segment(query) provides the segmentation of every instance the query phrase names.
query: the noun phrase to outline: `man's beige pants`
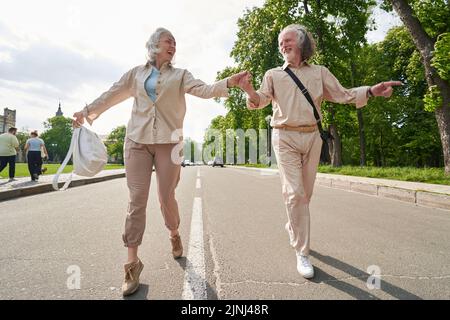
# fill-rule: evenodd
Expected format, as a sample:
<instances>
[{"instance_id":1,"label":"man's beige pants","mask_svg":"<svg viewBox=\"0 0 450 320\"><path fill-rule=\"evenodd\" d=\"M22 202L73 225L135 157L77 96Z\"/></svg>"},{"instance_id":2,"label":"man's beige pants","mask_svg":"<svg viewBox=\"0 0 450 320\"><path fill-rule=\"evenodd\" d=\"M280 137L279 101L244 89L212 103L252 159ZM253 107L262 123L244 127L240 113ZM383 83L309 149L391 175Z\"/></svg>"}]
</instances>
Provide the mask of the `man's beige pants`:
<instances>
[{"instance_id":1,"label":"man's beige pants","mask_svg":"<svg viewBox=\"0 0 450 320\"><path fill-rule=\"evenodd\" d=\"M321 152L322 141L319 131L308 133L278 129L273 128L272 142L278 165L282 188L282 192L287 212L288 222L285 229L288 231L291 245L296 251L302 255L308 256L310 248L310 219L309 204L312 194Z\"/></svg>"},{"instance_id":2,"label":"man's beige pants","mask_svg":"<svg viewBox=\"0 0 450 320\"><path fill-rule=\"evenodd\" d=\"M146 210L153 167L154 165L157 181L159 199L162 213L166 227L170 230L177 230L180 222L178 206L175 196L175 190L180 178L180 171L181 165L174 163L171 158L172 150L178 144L139 144L127 138L125 144L124 153L127 183L129 191L129 200L123 240L126 247L135 247L141 244L146 224Z\"/></svg>"}]
</instances>

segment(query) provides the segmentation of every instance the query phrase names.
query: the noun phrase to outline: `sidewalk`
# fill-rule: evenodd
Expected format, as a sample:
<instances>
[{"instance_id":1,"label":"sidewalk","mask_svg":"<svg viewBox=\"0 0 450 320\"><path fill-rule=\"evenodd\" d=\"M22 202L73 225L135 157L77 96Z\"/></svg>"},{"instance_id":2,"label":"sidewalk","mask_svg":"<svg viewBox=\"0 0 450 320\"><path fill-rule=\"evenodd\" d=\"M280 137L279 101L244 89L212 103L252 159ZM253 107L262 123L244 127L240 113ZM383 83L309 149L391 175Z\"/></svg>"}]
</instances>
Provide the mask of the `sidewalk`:
<instances>
[{"instance_id":1,"label":"sidewalk","mask_svg":"<svg viewBox=\"0 0 450 320\"><path fill-rule=\"evenodd\" d=\"M54 175L41 175L38 181L31 181L31 177L22 177L16 178L16 181L8 182L8 179L0 179L0 202L9 199L36 194L53 191L52 182ZM73 175L73 178L69 188L113 179L125 177L125 169L116 169L112 170L104 170L93 177L84 177ZM59 187L62 187L67 178L71 174L61 174L59 180Z\"/></svg>"},{"instance_id":2,"label":"sidewalk","mask_svg":"<svg viewBox=\"0 0 450 320\"><path fill-rule=\"evenodd\" d=\"M393 180L372 178L360 177L331 174L317 173L316 184L327 187L362 193L375 196L388 198L416 204L416 205L450 210L450 186L444 185L431 184ZM262 175L278 174L278 169L270 169L252 168L236 166L228 166L238 169L259 171Z\"/></svg>"}]
</instances>

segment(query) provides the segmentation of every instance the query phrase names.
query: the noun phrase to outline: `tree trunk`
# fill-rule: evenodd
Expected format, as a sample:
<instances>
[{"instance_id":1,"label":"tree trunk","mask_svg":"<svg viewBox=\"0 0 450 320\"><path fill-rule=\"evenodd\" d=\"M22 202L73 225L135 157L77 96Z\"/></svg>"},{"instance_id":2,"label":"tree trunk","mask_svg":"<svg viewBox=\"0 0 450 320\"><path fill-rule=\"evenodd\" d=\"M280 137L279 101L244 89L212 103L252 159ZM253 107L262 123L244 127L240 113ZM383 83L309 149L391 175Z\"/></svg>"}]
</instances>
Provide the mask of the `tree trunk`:
<instances>
[{"instance_id":1,"label":"tree trunk","mask_svg":"<svg viewBox=\"0 0 450 320\"><path fill-rule=\"evenodd\" d=\"M330 148L331 165L334 167L338 167L342 166L342 153L341 140L339 135L335 124L330 124L329 129L333 137L333 139L329 140Z\"/></svg>"},{"instance_id":2,"label":"tree trunk","mask_svg":"<svg viewBox=\"0 0 450 320\"><path fill-rule=\"evenodd\" d=\"M364 126L362 109L358 107L357 111L358 127L359 134L360 152L360 166L365 166L366 164L366 146L364 130ZM350 63L351 69L351 74L350 72L351 80L351 86L355 88L355 83L356 67L353 59ZM354 53L353 56L355 56Z\"/></svg>"},{"instance_id":3,"label":"tree trunk","mask_svg":"<svg viewBox=\"0 0 450 320\"><path fill-rule=\"evenodd\" d=\"M380 166L383 167L385 166L384 156L383 145L383 133L384 132L380 131L380 151L379 149L380 155Z\"/></svg>"},{"instance_id":4,"label":"tree trunk","mask_svg":"<svg viewBox=\"0 0 450 320\"><path fill-rule=\"evenodd\" d=\"M359 133L360 151L360 166L366 166L366 144L364 130L364 126L362 109L357 109L357 113L359 129Z\"/></svg>"},{"instance_id":5,"label":"tree trunk","mask_svg":"<svg viewBox=\"0 0 450 320\"><path fill-rule=\"evenodd\" d=\"M443 100L443 105L439 108L436 109L435 114L440 134L443 152L445 169L445 174L450 175L450 91L450 87L449 83L441 78L434 67L431 66L431 61L435 43L429 36L421 25L419 20L415 17L412 9L406 0L390 0L394 9L397 13L408 30L414 42L416 47L420 53L423 64L424 64L426 80L429 87L436 85L441 93Z\"/></svg>"}]
</instances>

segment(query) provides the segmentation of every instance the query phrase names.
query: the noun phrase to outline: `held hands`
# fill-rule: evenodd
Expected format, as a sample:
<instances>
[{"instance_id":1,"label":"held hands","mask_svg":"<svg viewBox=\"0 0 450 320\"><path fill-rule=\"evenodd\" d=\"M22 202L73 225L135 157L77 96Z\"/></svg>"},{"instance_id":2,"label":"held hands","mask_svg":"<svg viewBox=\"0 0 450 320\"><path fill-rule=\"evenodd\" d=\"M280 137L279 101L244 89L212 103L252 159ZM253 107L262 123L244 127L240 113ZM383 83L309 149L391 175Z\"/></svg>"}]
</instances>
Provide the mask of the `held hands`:
<instances>
[{"instance_id":1,"label":"held hands","mask_svg":"<svg viewBox=\"0 0 450 320\"><path fill-rule=\"evenodd\" d=\"M385 81L387 82L382 82L375 85L370 88L370 92L371 92L373 96L382 96L386 98L389 98L392 94L393 90L392 86L400 86L403 84L399 81Z\"/></svg>"},{"instance_id":2,"label":"held hands","mask_svg":"<svg viewBox=\"0 0 450 320\"><path fill-rule=\"evenodd\" d=\"M254 89L252 82L252 76L250 72L246 71L233 75L229 80L229 84L232 77L232 82L233 84L238 87L245 92L246 92L249 100L247 105L251 108L257 108L259 104L259 97L255 90Z\"/></svg>"},{"instance_id":3,"label":"held hands","mask_svg":"<svg viewBox=\"0 0 450 320\"><path fill-rule=\"evenodd\" d=\"M230 76L227 83L228 87L232 87L239 86L239 82L240 83L242 78L246 77L248 74L247 70L233 75L231 77Z\"/></svg>"},{"instance_id":4,"label":"held hands","mask_svg":"<svg viewBox=\"0 0 450 320\"><path fill-rule=\"evenodd\" d=\"M252 76L250 72L246 72L246 74L241 78L238 84L239 87L244 91L249 94L253 93L254 91L254 89L252 83Z\"/></svg>"}]
</instances>

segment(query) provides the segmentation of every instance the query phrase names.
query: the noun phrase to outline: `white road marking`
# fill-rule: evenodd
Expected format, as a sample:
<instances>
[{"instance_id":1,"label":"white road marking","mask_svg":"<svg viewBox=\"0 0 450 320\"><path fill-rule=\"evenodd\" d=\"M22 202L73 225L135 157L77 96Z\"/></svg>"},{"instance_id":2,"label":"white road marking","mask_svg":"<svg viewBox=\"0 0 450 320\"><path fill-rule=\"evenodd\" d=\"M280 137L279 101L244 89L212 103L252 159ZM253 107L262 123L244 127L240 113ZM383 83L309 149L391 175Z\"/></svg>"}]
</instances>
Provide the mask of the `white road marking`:
<instances>
[{"instance_id":1,"label":"white road marking","mask_svg":"<svg viewBox=\"0 0 450 320\"><path fill-rule=\"evenodd\" d=\"M198 178L197 177L196 183L196 187L197 189L201 189L201 180Z\"/></svg>"},{"instance_id":2,"label":"white road marking","mask_svg":"<svg viewBox=\"0 0 450 320\"><path fill-rule=\"evenodd\" d=\"M204 254L203 231L202 206L202 199L199 197L195 197L194 199L191 223L188 253L186 259L186 264L184 282L182 297L183 300L206 300L207 298L205 262Z\"/></svg>"}]
</instances>

